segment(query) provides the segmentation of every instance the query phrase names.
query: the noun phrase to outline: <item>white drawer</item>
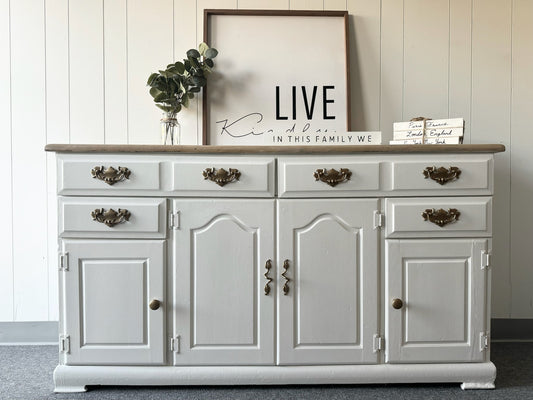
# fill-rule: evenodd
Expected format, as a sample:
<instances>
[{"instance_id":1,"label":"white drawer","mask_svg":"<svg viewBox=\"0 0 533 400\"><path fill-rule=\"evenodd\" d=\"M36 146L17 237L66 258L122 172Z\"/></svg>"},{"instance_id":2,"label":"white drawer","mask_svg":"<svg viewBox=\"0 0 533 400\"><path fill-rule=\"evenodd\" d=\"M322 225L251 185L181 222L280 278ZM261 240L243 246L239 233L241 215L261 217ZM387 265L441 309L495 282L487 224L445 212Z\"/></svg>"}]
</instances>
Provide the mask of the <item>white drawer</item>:
<instances>
[{"instance_id":1,"label":"white drawer","mask_svg":"<svg viewBox=\"0 0 533 400\"><path fill-rule=\"evenodd\" d=\"M445 195L453 195L453 192L477 194L491 194L493 189L492 174L493 162L492 155L486 154L477 155L437 155L430 158L426 155L420 156L413 155L404 160L392 160L392 190L397 191L403 190L424 191L424 193L437 195L441 192Z\"/></svg>"},{"instance_id":2,"label":"white drawer","mask_svg":"<svg viewBox=\"0 0 533 400\"><path fill-rule=\"evenodd\" d=\"M275 166L274 157L259 157L219 156L211 156L209 157L183 157L172 163L172 170L173 174L171 190L178 196L201 196L226 197L230 196L249 197L269 197L274 196Z\"/></svg>"},{"instance_id":3,"label":"white drawer","mask_svg":"<svg viewBox=\"0 0 533 400\"><path fill-rule=\"evenodd\" d=\"M459 197L430 197L426 198L390 198L385 200L386 217L385 221L386 229L386 237L390 238L403 237L489 237L492 233L492 199L488 197L473 197L469 198Z\"/></svg>"},{"instance_id":4,"label":"white drawer","mask_svg":"<svg viewBox=\"0 0 533 400\"><path fill-rule=\"evenodd\" d=\"M80 157L74 158L62 156L58 158L58 194L70 194L81 191L87 191L93 194L111 195L122 192L160 190L160 161L153 159L143 161L126 157L119 158L106 155L107 156Z\"/></svg>"},{"instance_id":5,"label":"white drawer","mask_svg":"<svg viewBox=\"0 0 533 400\"><path fill-rule=\"evenodd\" d=\"M375 192L380 190L380 162L376 160L367 160L361 159L357 160L353 157L333 157L286 157L278 159L278 191L279 197L343 197L360 196L367 192Z\"/></svg>"},{"instance_id":6,"label":"white drawer","mask_svg":"<svg viewBox=\"0 0 533 400\"><path fill-rule=\"evenodd\" d=\"M166 199L142 198L95 198L59 197L59 237L132 238L164 238L166 234Z\"/></svg>"}]
</instances>

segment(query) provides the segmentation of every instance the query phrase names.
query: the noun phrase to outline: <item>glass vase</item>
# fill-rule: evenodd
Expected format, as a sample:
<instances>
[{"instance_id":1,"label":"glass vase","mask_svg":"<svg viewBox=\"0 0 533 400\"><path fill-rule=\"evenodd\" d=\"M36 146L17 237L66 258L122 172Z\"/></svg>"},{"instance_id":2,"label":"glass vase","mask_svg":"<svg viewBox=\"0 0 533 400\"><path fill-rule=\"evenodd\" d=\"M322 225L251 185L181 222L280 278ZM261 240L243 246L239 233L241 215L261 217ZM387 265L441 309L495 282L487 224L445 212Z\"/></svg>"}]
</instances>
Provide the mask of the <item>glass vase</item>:
<instances>
[{"instance_id":1,"label":"glass vase","mask_svg":"<svg viewBox=\"0 0 533 400\"><path fill-rule=\"evenodd\" d=\"M176 118L176 114L171 112L163 113L162 117L160 121L161 131L161 143L164 145L176 145L180 144L181 127Z\"/></svg>"}]
</instances>

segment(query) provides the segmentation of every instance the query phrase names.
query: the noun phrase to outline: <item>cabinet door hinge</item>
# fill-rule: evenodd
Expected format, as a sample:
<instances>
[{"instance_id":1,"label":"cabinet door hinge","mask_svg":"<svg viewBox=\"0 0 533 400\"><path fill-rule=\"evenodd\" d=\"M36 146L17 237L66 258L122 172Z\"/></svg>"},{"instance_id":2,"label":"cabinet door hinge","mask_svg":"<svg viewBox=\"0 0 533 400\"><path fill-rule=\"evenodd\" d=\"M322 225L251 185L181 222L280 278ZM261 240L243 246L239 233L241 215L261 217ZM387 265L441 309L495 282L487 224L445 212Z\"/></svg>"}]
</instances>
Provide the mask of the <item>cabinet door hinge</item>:
<instances>
[{"instance_id":1,"label":"cabinet door hinge","mask_svg":"<svg viewBox=\"0 0 533 400\"><path fill-rule=\"evenodd\" d=\"M385 346L385 342L383 337L377 334L373 335L373 352L375 353L381 351L383 351Z\"/></svg>"},{"instance_id":2,"label":"cabinet door hinge","mask_svg":"<svg viewBox=\"0 0 533 400\"><path fill-rule=\"evenodd\" d=\"M489 335L487 332L481 332L480 335L480 351L482 352L489 348L489 342L490 344Z\"/></svg>"},{"instance_id":3,"label":"cabinet door hinge","mask_svg":"<svg viewBox=\"0 0 533 400\"><path fill-rule=\"evenodd\" d=\"M175 230L180 228L180 212L178 211L174 212L170 212L169 215L169 225L170 229L174 229Z\"/></svg>"},{"instance_id":4,"label":"cabinet door hinge","mask_svg":"<svg viewBox=\"0 0 533 400\"><path fill-rule=\"evenodd\" d=\"M481 269L485 269L491 266L491 254L485 251L482 251L481 256Z\"/></svg>"},{"instance_id":5,"label":"cabinet door hinge","mask_svg":"<svg viewBox=\"0 0 533 400\"><path fill-rule=\"evenodd\" d=\"M60 352L62 353L66 353L66 354L70 353L70 336L68 335L60 335L59 338L59 344Z\"/></svg>"},{"instance_id":6,"label":"cabinet door hinge","mask_svg":"<svg viewBox=\"0 0 533 400\"><path fill-rule=\"evenodd\" d=\"M175 336L177 337L171 337L170 340L170 350L173 352L180 353L180 336Z\"/></svg>"},{"instance_id":7,"label":"cabinet door hinge","mask_svg":"<svg viewBox=\"0 0 533 400\"><path fill-rule=\"evenodd\" d=\"M59 255L58 266L59 271L68 271L69 269L69 261L68 252L64 253L60 253Z\"/></svg>"},{"instance_id":8,"label":"cabinet door hinge","mask_svg":"<svg viewBox=\"0 0 533 400\"><path fill-rule=\"evenodd\" d=\"M382 213L378 211L374 211L374 229L380 228L384 227L385 221L385 215Z\"/></svg>"}]
</instances>

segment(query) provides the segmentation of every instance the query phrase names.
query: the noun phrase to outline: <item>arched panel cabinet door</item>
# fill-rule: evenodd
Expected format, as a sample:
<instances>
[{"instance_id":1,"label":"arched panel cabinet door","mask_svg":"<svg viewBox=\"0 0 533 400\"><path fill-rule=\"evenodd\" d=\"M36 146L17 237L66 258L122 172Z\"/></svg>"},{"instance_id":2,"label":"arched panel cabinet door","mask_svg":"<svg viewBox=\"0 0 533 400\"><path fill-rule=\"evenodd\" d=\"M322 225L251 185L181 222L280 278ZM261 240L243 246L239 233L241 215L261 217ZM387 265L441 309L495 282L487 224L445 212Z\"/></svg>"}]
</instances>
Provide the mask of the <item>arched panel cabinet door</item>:
<instances>
[{"instance_id":1,"label":"arched panel cabinet door","mask_svg":"<svg viewBox=\"0 0 533 400\"><path fill-rule=\"evenodd\" d=\"M265 275L274 277L274 200L242 199L179 199L173 201L173 212L179 216L179 227L171 232L173 251L175 255L173 264L172 293L174 293L172 314L174 339L179 341L179 346L175 346L173 354L174 365L253 365L274 363L274 282L269 283L269 290L264 289L269 280Z\"/></svg>"},{"instance_id":2,"label":"arched panel cabinet door","mask_svg":"<svg viewBox=\"0 0 533 400\"><path fill-rule=\"evenodd\" d=\"M337 364L378 363L378 354L373 347L374 337L378 332L378 269L378 246L379 230L374 227L374 214L379 208L377 199L283 200L278 201L278 277L281 281L278 286L278 363L283 365L298 364Z\"/></svg>"},{"instance_id":3,"label":"arched panel cabinet door","mask_svg":"<svg viewBox=\"0 0 533 400\"><path fill-rule=\"evenodd\" d=\"M166 244L165 240L114 240L75 239L62 241L63 253L68 259L68 268L61 272L61 277L64 293L63 297L64 319L62 344L64 361L67 365L145 365L165 363L164 321L167 307L164 286L164 275Z\"/></svg>"}]
</instances>

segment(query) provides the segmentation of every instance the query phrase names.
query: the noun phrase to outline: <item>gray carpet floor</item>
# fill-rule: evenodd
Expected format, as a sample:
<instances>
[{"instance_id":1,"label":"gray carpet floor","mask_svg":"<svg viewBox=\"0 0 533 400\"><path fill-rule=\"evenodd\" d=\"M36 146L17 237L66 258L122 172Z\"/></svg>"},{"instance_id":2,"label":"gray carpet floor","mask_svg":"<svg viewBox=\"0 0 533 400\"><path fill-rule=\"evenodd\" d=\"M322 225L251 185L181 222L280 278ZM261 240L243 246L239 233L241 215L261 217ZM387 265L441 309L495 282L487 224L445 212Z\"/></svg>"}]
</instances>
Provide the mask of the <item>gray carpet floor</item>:
<instances>
[{"instance_id":1,"label":"gray carpet floor","mask_svg":"<svg viewBox=\"0 0 533 400\"><path fill-rule=\"evenodd\" d=\"M305 400L326 399L330 400L361 399L407 399L411 400L446 399L473 399L524 400L533 399L533 343L492 343L492 359L498 370L495 390L462 391L458 384L376 385L327 385L305 386L250 386L238 387L234 386L198 387L90 387L87 393L53 394L52 372L57 364L57 348L53 346L0 346L0 400L80 399L117 400L127 399L160 400L203 399L230 400L261 399Z\"/></svg>"}]
</instances>

